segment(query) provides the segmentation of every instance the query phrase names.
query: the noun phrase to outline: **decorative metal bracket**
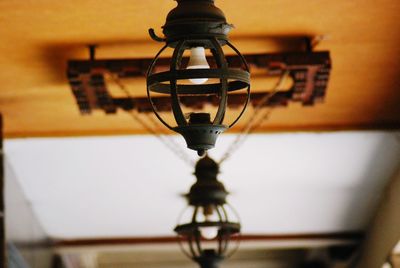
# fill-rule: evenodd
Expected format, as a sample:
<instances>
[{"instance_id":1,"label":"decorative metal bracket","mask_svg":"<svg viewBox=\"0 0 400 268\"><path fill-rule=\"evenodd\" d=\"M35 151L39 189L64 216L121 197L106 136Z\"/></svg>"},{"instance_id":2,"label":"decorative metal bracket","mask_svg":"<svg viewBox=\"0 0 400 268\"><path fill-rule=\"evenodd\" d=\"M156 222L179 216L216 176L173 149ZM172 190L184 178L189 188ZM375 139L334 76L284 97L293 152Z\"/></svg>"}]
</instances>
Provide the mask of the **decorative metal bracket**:
<instances>
[{"instance_id":1,"label":"decorative metal bracket","mask_svg":"<svg viewBox=\"0 0 400 268\"><path fill-rule=\"evenodd\" d=\"M82 114L90 114L92 110L100 109L109 114L117 113L118 108L125 110L135 110L146 113L153 111L146 97L114 97L108 92L105 74L110 73L121 79L136 77L144 77L151 60L150 58L134 59L95 59L95 46L90 46L90 60L72 60L68 61L67 75L72 91ZM281 75L288 70L293 80L293 85L289 90L276 93L264 106L287 106L289 102L300 102L304 105L313 105L324 100L330 75L331 65L330 53L326 51L314 52L308 50L304 52L250 54L244 55L251 69L256 68L269 70L267 75ZM218 100L210 96L197 99L195 103L184 97L180 98L181 102L188 107L201 109L206 102L210 101L218 105ZM159 97L154 100L159 111L169 111L171 106L170 99L165 97ZM241 105L246 97L245 94L234 94L229 96L229 107L234 108ZM256 105L269 91L251 93L251 104ZM241 62L238 56L226 56L228 63L231 67L240 66ZM166 58L159 59L161 65L168 66L170 59ZM312 49L311 40L310 41L310 49Z\"/></svg>"}]
</instances>

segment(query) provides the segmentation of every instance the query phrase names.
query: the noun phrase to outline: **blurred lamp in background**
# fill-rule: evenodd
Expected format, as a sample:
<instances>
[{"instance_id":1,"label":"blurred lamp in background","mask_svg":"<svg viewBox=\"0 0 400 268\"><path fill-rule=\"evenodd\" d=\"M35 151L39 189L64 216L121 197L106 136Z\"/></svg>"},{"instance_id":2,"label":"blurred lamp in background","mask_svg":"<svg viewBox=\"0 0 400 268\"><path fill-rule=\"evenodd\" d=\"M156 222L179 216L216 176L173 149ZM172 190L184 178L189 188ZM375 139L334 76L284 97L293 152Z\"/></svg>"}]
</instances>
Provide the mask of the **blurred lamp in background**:
<instances>
[{"instance_id":1,"label":"blurred lamp in background","mask_svg":"<svg viewBox=\"0 0 400 268\"><path fill-rule=\"evenodd\" d=\"M238 247L240 230L240 224L236 213L226 202L226 198L228 194L222 183L217 180L217 175L219 172L219 165L213 160L207 156L197 162L195 170L195 175L197 179L196 183L192 185L190 191L186 196L188 200L189 206L182 214L178 225L174 230L178 234L181 247L184 253L200 265L201 268L216 268L219 262L233 254Z\"/></svg>"}]
</instances>

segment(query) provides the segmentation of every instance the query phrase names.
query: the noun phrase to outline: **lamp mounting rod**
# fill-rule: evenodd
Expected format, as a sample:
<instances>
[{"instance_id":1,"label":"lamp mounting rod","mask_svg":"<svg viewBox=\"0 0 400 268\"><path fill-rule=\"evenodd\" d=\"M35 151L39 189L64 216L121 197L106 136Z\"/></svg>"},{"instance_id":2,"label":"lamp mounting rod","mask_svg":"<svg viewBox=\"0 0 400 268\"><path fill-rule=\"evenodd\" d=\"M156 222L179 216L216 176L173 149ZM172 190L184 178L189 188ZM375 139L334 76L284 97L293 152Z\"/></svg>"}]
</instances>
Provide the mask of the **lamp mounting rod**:
<instances>
[{"instance_id":1,"label":"lamp mounting rod","mask_svg":"<svg viewBox=\"0 0 400 268\"><path fill-rule=\"evenodd\" d=\"M93 44L89 44L88 46L89 50L89 55L90 61L94 61L95 60L95 56L97 45Z\"/></svg>"}]
</instances>

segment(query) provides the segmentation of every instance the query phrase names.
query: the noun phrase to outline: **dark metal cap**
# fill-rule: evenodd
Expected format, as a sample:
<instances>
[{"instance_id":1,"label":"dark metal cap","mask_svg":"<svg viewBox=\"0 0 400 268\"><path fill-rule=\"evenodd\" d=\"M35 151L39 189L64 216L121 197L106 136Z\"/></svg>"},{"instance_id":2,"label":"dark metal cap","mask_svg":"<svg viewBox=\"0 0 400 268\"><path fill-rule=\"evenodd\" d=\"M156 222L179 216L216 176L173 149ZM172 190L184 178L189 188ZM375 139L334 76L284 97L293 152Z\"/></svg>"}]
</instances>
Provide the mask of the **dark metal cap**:
<instances>
[{"instance_id":1,"label":"dark metal cap","mask_svg":"<svg viewBox=\"0 0 400 268\"><path fill-rule=\"evenodd\" d=\"M211 149L214 147L219 134L223 132L227 129L227 126L223 125L198 124L197 124L188 124L190 125L178 126L172 129L181 134L184 138L187 144L187 147L193 150L197 151L199 156L203 156L207 150Z\"/></svg>"},{"instance_id":2,"label":"dark metal cap","mask_svg":"<svg viewBox=\"0 0 400 268\"><path fill-rule=\"evenodd\" d=\"M228 194L223 184L217 180L217 175L219 172L219 165L213 160L207 156L205 156L196 163L195 171L195 175L197 179L196 183L193 184L187 197L190 205L207 205L212 204L217 205L221 205L226 203L226 198Z\"/></svg>"},{"instance_id":3,"label":"dark metal cap","mask_svg":"<svg viewBox=\"0 0 400 268\"><path fill-rule=\"evenodd\" d=\"M163 32L168 42L173 42L182 38L201 38L218 37L218 39L226 40L228 32L234 27L227 23L224 13L214 5L214 0L177 0L178 6L169 12L164 26L163 27Z\"/></svg>"},{"instance_id":4,"label":"dark metal cap","mask_svg":"<svg viewBox=\"0 0 400 268\"><path fill-rule=\"evenodd\" d=\"M195 170L195 175L198 180L217 180L217 176L219 172L219 164L217 163L211 158L207 155L206 156L202 158L196 163Z\"/></svg>"}]
</instances>

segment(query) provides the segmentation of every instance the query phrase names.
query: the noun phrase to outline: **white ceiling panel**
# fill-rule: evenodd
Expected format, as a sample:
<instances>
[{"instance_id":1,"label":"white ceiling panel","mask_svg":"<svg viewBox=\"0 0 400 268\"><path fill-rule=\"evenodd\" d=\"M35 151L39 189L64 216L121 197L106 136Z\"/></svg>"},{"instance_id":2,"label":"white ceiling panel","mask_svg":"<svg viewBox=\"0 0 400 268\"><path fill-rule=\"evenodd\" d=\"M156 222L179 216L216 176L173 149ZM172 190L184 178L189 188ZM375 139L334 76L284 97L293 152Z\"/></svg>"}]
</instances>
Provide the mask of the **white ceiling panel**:
<instances>
[{"instance_id":1,"label":"white ceiling panel","mask_svg":"<svg viewBox=\"0 0 400 268\"><path fill-rule=\"evenodd\" d=\"M190 185L194 182L193 169L151 136L118 136L112 137L17 139L5 140L6 161L6 180L16 179L46 232L53 238L125 237L171 235L179 214L185 206L185 201L178 195L189 190ZM400 163L400 145L398 133L390 132L335 132L331 133L301 133L252 135L234 155L222 164L220 178L231 193L229 200L241 216L244 234L270 234L315 233L358 230L366 227L384 187ZM209 152L217 161L236 136L224 134L220 137L216 149ZM177 141L184 146L181 137L173 137ZM196 154L188 151L192 159L196 159ZM15 174L15 179L8 174Z\"/></svg>"}]
</instances>

